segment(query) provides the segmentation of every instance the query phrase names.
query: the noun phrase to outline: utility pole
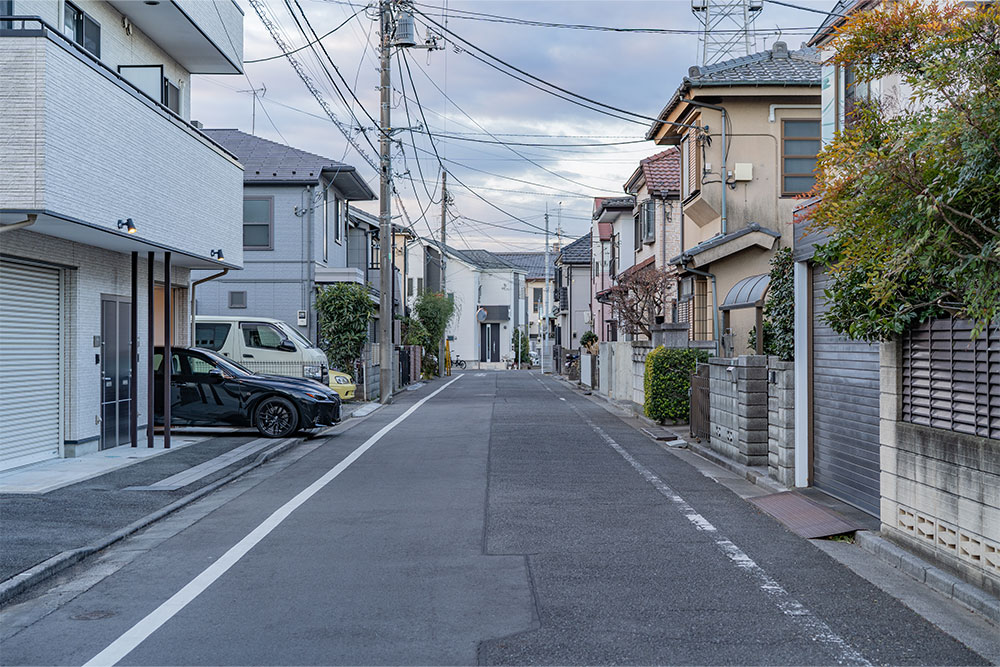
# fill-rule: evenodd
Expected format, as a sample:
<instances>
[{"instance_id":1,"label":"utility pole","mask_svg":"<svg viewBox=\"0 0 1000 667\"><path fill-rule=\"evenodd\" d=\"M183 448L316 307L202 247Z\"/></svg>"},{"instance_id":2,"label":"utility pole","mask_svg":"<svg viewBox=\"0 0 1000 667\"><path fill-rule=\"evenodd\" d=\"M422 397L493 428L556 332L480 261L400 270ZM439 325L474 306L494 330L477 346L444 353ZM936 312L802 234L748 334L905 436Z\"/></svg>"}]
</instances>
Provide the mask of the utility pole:
<instances>
[{"instance_id":1,"label":"utility pole","mask_svg":"<svg viewBox=\"0 0 1000 667\"><path fill-rule=\"evenodd\" d=\"M391 171L390 142L391 120L390 55L392 32L392 20L389 0L379 0L380 26L380 195L380 299L379 318L380 378L380 403L386 404L391 401L393 390L393 307L392 298L393 268L391 264Z\"/></svg>"},{"instance_id":2,"label":"utility pole","mask_svg":"<svg viewBox=\"0 0 1000 667\"><path fill-rule=\"evenodd\" d=\"M539 324L543 326L543 336L541 360L541 369L544 374L546 365L546 360L549 354L548 348L549 332L549 318L551 309L549 293L550 287L549 283L550 279L549 272L549 217L546 203L545 222L545 256L544 254L545 277L543 295L543 321Z\"/></svg>"},{"instance_id":3,"label":"utility pole","mask_svg":"<svg viewBox=\"0 0 1000 667\"><path fill-rule=\"evenodd\" d=\"M445 272L446 255L446 228L447 206L447 188L446 179L447 173L442 167L441 178L442 187L441 192L441 221L440 225L441 243L441 248L439 264L441 292L447 300L446 271ZM447 335L445 330L439 343L438 365L439 377L445 377L445 342Z\"/></svg>"}]
</instances>

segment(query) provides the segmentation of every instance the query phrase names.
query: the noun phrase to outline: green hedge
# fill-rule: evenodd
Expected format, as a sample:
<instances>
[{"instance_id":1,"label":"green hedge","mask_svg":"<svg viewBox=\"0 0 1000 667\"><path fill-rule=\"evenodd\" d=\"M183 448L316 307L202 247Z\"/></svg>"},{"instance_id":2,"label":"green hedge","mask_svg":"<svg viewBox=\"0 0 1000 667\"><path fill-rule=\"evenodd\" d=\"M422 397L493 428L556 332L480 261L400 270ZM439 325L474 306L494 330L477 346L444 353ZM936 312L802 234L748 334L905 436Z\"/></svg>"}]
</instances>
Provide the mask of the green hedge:
<instances>
[{"instance_id":1,"label":"green hedge","mask_svg":"<svg viewBox=\"0 0 1000 667\"><path fill-rule=\"evenodd\" d=\"M690 349L670 349L660 346L651 351L646 358L645 364L644 383L645 396L644 411L647 417L662 422L669 419L675 422L687 421L689 417L690 403L689 391L690 385L690 375L694 372L697 362L706 362L709 356L707 351Z\"/></svg>"}]
</instances>

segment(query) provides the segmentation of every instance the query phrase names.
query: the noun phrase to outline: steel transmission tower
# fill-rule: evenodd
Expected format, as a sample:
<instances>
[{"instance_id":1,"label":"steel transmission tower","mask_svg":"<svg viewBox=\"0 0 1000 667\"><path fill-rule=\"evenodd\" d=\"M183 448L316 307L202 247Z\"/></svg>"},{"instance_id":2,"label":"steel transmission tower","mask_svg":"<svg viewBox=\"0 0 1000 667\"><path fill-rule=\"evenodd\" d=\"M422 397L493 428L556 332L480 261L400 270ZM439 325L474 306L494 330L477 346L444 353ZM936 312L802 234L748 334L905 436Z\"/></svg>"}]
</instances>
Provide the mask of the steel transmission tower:
<instances>
[{"instance_id":1,"label":"steel transmission tower","mask_svg":"<svg viewBox=\"0 0 1000 667\"><path fill-rule=\"evenodd\" d=\"M753 23L762 8L763 0L691 0L691 9L702 25L699 46L701 65L709 65L732 58L748 55L755 51L753 28Z\"/></svg>"}]
</instances>

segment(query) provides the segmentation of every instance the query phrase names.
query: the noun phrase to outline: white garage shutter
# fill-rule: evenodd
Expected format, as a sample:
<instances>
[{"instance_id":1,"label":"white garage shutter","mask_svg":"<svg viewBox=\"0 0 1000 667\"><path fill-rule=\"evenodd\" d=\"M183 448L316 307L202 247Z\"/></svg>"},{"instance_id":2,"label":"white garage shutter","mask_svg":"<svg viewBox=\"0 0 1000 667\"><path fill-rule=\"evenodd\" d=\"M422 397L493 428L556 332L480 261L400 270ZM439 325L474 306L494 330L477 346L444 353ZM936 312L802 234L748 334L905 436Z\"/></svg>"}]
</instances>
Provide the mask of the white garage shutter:
<instances>
[{"instance_id":1,"label":"white garage shutter","mask_svg":"<svg viewBox=\"0 0 1000 667\"><path fill-rule=\"evenodd\" d=\"M817 266L813 275L812 411L813 483L815 487L877 516L879 512L880 489L879 484L879 353L877 345L851 340L838 335L821 318L827 307L824 291L830 284L830 275Z\"/></svg>"},{"instance_id":2,"label":"white garage shutter","mask_svg":"<svg viewBox=\"0 0 1000 667\"><path fill-rule=\"evenodd\" d=\"M11 468L58 456L60 436L60 274L58 270L5 260L0 260L0 470Z\"/></svg>"}]
</instances>

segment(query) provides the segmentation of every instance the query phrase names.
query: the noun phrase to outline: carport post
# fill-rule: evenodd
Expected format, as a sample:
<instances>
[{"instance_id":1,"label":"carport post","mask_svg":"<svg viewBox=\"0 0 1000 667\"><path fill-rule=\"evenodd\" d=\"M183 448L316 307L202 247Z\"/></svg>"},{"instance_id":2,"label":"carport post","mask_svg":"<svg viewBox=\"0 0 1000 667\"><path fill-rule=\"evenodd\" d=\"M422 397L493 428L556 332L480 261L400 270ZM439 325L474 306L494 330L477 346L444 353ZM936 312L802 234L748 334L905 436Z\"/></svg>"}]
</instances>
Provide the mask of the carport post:
<instances>
[{"instance_id":1,"label":"carport post","mask_svg":"<svg viewBox=\"0 0 1000 667\"><path fill-rule=\"evenodd\" d=\"M138 387L137 383L138 369L138 252L134 250L131 254L131 297L130 320L130 376L129 381L130 391L129 430L131 447L138 447Z\"/></svg>"},{"instance_id":2,"label":"carport post","mask_svg":"<svg viewBox=\"0 0 1000 667\"><path fill-rule=\"evenodd\" d=\"M171 292L172 288L171 279L171 252L164 252L164 273L163 320L164 326L163 333L164 337L162 366L163 370L163 417L164 421L163 432L164 449L170 449L172 361L171 333L172 329L171 306Z\"/></svg>"},{"instance_id":3,"label":"carport post","mask_svg":"<svg viewBox=\"0 0 1000 667\"><path fill-rule=\"evenodd\" d=\"M155 290L154 276L155 262L155 252L148 252L147 267L147 439L147 448L154 448L155 378L153 360L155 348L155 314L154 310Z\"/></svg>"}]
</instances>

